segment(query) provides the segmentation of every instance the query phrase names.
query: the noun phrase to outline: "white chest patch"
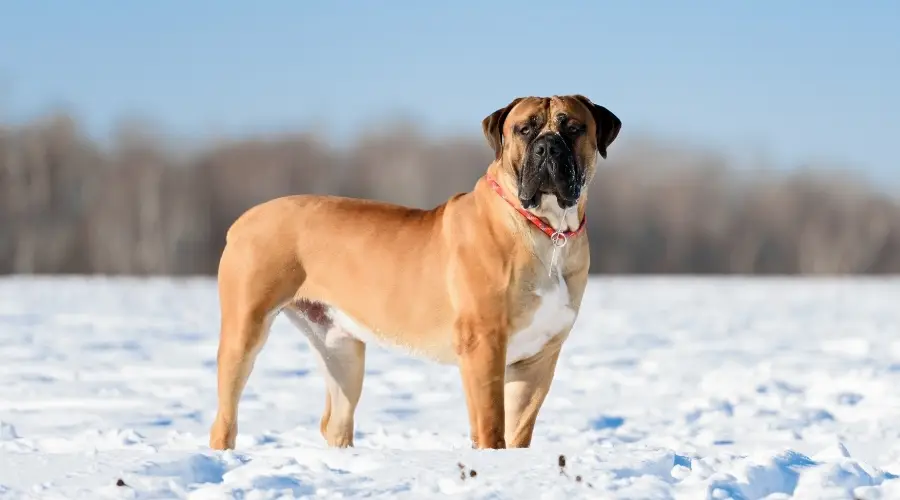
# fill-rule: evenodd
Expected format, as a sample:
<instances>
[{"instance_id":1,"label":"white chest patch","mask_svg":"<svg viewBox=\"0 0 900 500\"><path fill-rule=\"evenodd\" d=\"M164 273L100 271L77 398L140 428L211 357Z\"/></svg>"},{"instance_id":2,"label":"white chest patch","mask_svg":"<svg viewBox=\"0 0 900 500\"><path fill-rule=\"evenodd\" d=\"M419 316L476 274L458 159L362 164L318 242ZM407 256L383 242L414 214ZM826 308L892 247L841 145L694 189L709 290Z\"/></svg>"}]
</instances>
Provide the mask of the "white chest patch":
<instances>
[{"instance_id":1,"label":"white chest patch","mask_svg":"<svg viewBox=\"0 0 900 500\"><path fill-rule=\"evenodd\" d=\"M559 204L556 196L552 194L543 194L541 197L539 207L531 210L531 212L538 216L546 219L554 229L564 231L577 229L580 224L577 209L573 208L566 210L562 209Z\"/></svg>"},{"instance_id":2,"label":"white chest patch","mask_svg":"<svg viewBox=\"0 0 900 500\"><path fill-rule=\"evenodd\" d=\"M537 354L547 343L551 339L573 324L576 317L575 311L571 307L569 303L570 298L568 288L563 278L559 275L557 283L536 293L541 301L529 325L511 335L507 348L507 364L511 364Z\"/></svg>"}]
</instances>

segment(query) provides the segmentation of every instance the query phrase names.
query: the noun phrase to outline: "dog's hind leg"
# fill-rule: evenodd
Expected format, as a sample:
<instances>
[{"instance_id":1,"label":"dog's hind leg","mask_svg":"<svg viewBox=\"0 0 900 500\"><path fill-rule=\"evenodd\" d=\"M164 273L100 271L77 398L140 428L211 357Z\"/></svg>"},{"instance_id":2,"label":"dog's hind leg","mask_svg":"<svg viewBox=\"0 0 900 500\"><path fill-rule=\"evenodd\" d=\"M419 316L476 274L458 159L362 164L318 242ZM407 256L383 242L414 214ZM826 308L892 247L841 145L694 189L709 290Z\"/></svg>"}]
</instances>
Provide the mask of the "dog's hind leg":
<instances>
[{"instance_id":1,"label":"dog's hind leg","mask_svg":"<svg viewBox=\"0 0 900 500\"><path fill-rule=\"evenodd\" d=\"M221 319L220 334L217 359L218 410L210 432L209 444L212 449L234 449L237 435L238 407L241 396L253 368L255 361L267 338L272 323L280 306L290 295L291 284L264 280L253 266L241 263L228 263L229 259L240 258L247 262L246 256L233 248L228 248L224 251L218 279Z\"/></svg>"},{"instance_id":2,"label":"dog's hind leg","mask_svg":"<svg viewBox=\"0 0 900 500\"><path fill-rule=\"evenodd\" d=\"M318 364L326 383L326 401L320 424L320 431L329 446L342 448L353 446L354 426L354 414L361 395L365 366L365 344L350 335L339 326L334 324L326 313L326 308L323 304L300 301L299 303L285 308L284 313L307 337L317 359Z\"/></svg>"},{"instance_id":3,"label":"dog's hind leg","mask_svg":"<svg viewBox=\"0 0 900 500\"><path fill-rule=\"evenodd\" d=\"M271 317L259 317L247 314L227 324L223 317L222 334L223 339L220 343L217 356L218 372L218 410L211 432L209 446L214 449L234 449L237 432L237 416L239 400L253 367L254 362L266 339L272 321Z\"/></svg>"},{"instance_id":4,"label":"dog's hind leg","mask_svg":"<svg viewBox=\"0 0 900 500\"><path fill-rule=\"evenodd\" d=\"M335 447L352 447L354 432L354 414L361 395L364 376L365 354L365 343L345 335L338 335L327 339L324 345L316 346L317 356L319 364L325 378L328 395L320 426L320 430L328 445Z\"/></svg>"}]
</instances>

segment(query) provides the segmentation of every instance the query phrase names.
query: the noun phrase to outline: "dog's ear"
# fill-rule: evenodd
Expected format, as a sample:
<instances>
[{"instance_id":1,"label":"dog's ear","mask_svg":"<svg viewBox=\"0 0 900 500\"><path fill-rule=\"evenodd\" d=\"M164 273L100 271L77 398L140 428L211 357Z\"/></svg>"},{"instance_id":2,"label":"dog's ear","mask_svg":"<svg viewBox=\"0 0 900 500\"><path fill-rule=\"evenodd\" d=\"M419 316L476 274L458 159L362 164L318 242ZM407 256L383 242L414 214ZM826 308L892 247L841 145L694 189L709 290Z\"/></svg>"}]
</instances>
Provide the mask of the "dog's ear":
<instances>
[{"instance_id":1,"label":"dog's ear","mask_svg":"<svg viewBox=\"0 0 900 500\"><path fill-rule=\"evenodd\" d=\"M518 97L513 100L506 106L495 111L483 119L482 124L483 132L489 144L495 153L495 158L499 160L502 150L502 135L503 125L507 116L514 106L524 98Z\"/></svg>"},{"instance_id":2,"label":"dog's ear","mask_svg":"<svg viewBox=\"0 0 900 500\"><path fill-rule=\"evenodd\" d=\"M607 149L617 137L621 128L622 122L618 117L605 107L596 104L586 97L578 94L573 96L580 101L590 110L596 125L596 136L597 148L602 158L607 159Z\"/></svg>"}]
</instances>

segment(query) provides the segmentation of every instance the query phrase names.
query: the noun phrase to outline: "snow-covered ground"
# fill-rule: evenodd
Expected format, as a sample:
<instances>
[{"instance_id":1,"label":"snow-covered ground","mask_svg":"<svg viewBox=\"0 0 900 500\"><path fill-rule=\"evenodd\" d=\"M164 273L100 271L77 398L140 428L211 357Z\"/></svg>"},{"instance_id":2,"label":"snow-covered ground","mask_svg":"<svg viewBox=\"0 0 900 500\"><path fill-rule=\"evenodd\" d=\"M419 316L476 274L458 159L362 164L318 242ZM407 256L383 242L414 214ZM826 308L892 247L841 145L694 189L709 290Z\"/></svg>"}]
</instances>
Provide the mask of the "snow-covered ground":
<instances>
[{"instance_id":1,"label":"snow-covered ground","mask_svg":"<svg viewBox=\"0 0 900 500\"><path fill-rule=\"evenodd\" d=\"M574 333L563 351L555 383L540 416L531 450L477 451L468 448L467 416L456 370L370 347L354 450L327 449L317 430L325 388L304 339L285 318L279 318L249 382L241 408L241 432L235 452L212 452L205 444L215 408L215 361L218 320L217 298L213 280L7 278L0 283L0 498L61 498L443 498L692 498L900 498L900 405L900 280L846 280L626 278L592 279ZM557 466L560 454L567 458L564 472Z\"/></svg>"}]
</instances>

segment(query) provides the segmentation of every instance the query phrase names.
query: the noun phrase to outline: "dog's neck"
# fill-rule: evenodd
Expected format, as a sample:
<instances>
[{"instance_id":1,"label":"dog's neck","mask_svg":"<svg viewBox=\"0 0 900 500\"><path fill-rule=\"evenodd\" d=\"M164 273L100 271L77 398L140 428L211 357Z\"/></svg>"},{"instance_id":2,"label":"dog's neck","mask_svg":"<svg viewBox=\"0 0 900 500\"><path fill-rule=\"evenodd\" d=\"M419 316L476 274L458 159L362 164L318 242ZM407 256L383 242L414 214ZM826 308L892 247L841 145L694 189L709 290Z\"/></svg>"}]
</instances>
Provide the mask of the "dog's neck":
<instances>
[{"instance_id":1,"label":"dog's neck","mask_svg":"<svg viewBox=\"0 0 900 500\"><path fill-rule=\"evenodd\" d=\"M580 211L578 205L572 207L568 209L564 209L559 206L556 196L551 194L543 194L541 198L539 206L529 210L532 213L543 220L547 224L555 230L561 232L574 231L579 228L581 221Z\"/></svg>"},{"instance_id":2,"label":"dog's neck","mask_svg":"<svg viewBox=\"0 0 900 500\"><path fill-rule=\"evenodd\" d=\"M499 166L495 163L487 170L486 179L494 179L504 193L495 193L495 197L505 198L504 202L512 206L509 207L517 211L524 210L538 218L543 223L555 231L562 232L569 232L578 230L584 220L586 193L583 193L577 204L568 209L563 209L558 203L556 196L551 194L542 195L538 206L530 209L525 209L518 200L517 188L507 175L503 175Z\"/></svg>"}]
</instances>

